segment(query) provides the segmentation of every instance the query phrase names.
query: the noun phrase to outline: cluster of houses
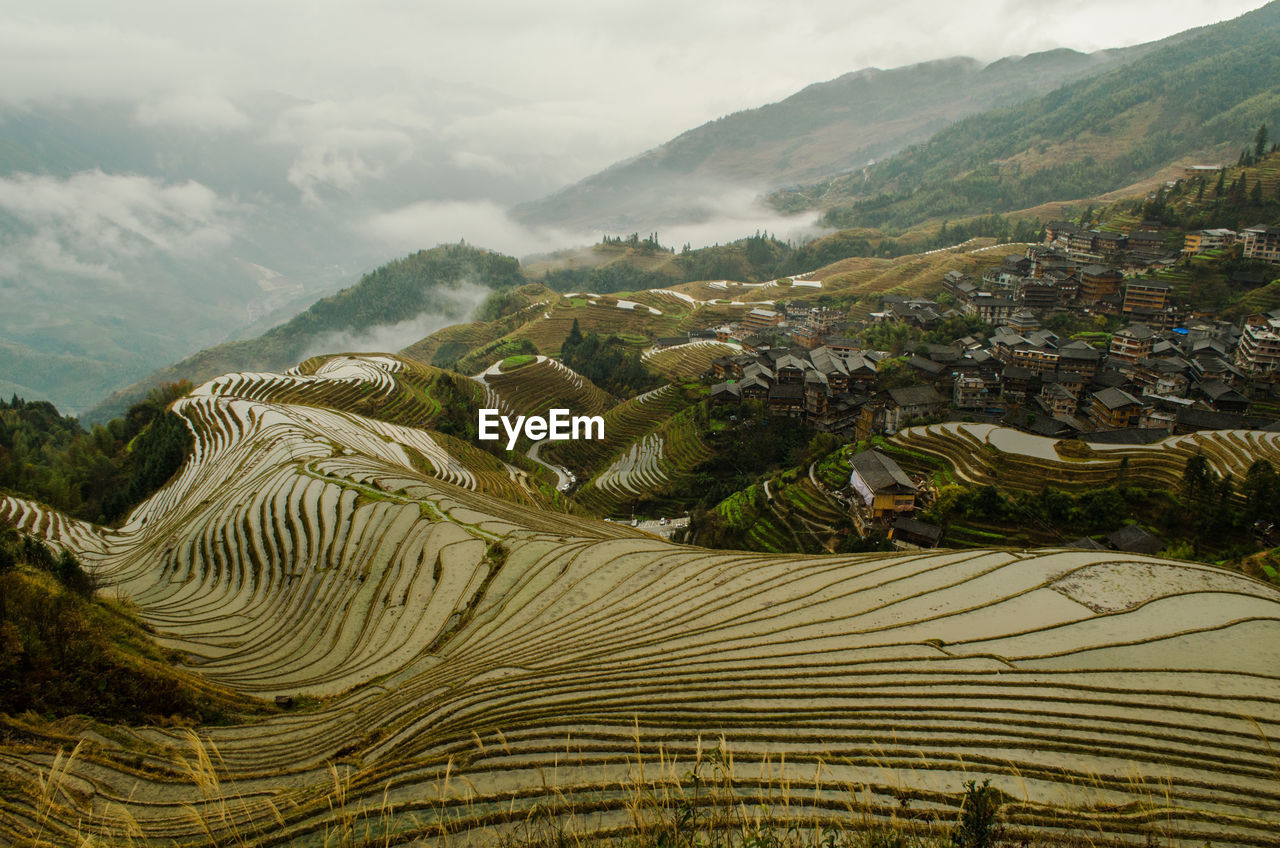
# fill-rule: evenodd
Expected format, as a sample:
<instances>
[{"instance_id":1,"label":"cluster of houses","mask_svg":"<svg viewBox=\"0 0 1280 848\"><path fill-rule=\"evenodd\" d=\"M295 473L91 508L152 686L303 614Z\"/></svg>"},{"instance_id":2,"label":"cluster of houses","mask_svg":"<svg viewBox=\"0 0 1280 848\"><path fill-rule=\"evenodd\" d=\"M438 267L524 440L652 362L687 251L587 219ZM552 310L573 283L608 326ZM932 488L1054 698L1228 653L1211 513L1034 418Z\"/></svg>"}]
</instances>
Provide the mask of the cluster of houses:
<instances>
[{"instance_id":1,"label":"cluster of houses","mask_svg":"<svg viewBox=\"0 0 1280 848\"><path fill-rule=\"evenodd\" d=\"M753 348L745 345L743 354L718 358L712 362L712 373L718 381L711 388L712 404L738 404L754 400L764 404L769 414L801 417L817 431L845 434L855 438L865 438L877 431L872 402L880 363L889 354L871 350L862 350L851 340L837 339L811 350L800 348ZM883 408L881 404L879 429L883 429Z\"/></svg>"},{"instance_id":2,"label":"cluster of houses","mask_svg":"<svg viewBox=\"0 0 1280 848\"><path fill-rule=\"evenodd\" d=\"M999 421L1044 435L1061 436L1143 428L1143 439L1207 429L1265 427L1272 422L1253 413L1254 403L1273 398L1280 383L1280 310L1251 316L1242 326L1207 320L1167 329L1135 320L1112 335L1105 348L1006 319L986 338L967 336L948 344L922 344L905 361L914 385L885 388L877 378L888 353L862 349L855 341L836 337L813 349L745 345L741 354L712 361L712 403L728 405L757 400L770 414L802 417L813 429L863 439L877 433L892 433L913 422L954 418ZM888 297L880 320L905 320L930 328L954 312L936 301Z\"/></svg>"},{"instance_id":3,"label":"cluster of houses","mask_svg":"<svg viewBox=\"0 0 1280 848\"><path fill-rule=\"evenodd\" d=\"M1244 329L1224 322L1197 322L1188 327L1157 329L1136 321L1112 334L1106 352L1079 341L1064 340L1044 329L1021 335L1006 327L998 328L985 349L1004 364L1000 374L1001 398L1007 408L1015 404L1027 415L1022 426L1049 436L1140 428L1151 431L1151 437L1209 429L1267 427L1269 420L1251 415L1255 400L1270 397L1277 376L1276 361L1280 359L1280 309L1273 315L1252 317Z\"/></svg>"},{"instance_id":4,"label":"cluster of houses","mask_svg":"<svg viewBox=\"0 0 1280 848\"><path fill-rule=\"evenodd\" d=\"M1128 267L1131 273L1169 261L1169 242L1177 241L1179 233L1170 233L1158 222L1145 221L1116 232L1078 227L1067 222L1053 221L1046 225L1046 244L1056 247L1071 257L1087 262L1109 263ZM1243 258L1280 263L1280 228L1261 223L1238 232L1224 228L1201 230L1181 234L1181 256L1189 256L1241 243Z\"/></svg>"},{"instance_id":5,"label":"cluster of houses","mask_svg":"<svg viewBox=\"0 0 1280 848\"><path fill-rule=\"evenodd\" d=\"M1171 284L1158 278L1133 276L1134 268L1149 270L1173 265L1178 254L1142 254L1142 259L1131 255L1125 265L1103 264L1055 244L1029 246L1023 257L1011 256L979 280L954 271L944 276L944 288L961 314L978 317L992 325L1006 324L1021 332L1038 328L1043 314L1056 311L1071 311L1087 314L1112 314L1162 327L1176 326L1183 318L1176 309ZM897 312L881 316L886 320L895 320Z\"/></svg>"},{"instance_id":6,"label":"cluster of houses","mask_svg":"<svg viewBox=\"0 0 1280 848\"><path fill-rule=\"evenodd\" d=\"M1238 243L1242 245L1242 258L1280 264L1280 227L1259 224L1238 232L1224 228L1202 230L1189 233L1184 236L1183 256L1197 255L1211 250L1229 247Z\"/></svg>"},{"instance_id":7,"label":"cluster of houses","mask_svg":"<svg viewBox=\"0 0 1280 848\"><path fill-rule=\"evenodd\" d=\"M768 344L771 339L786 338L791 345L808 350L822 346L831 334L848 328L846 317L839 311L815 305L805 299L795 299L782 304L777 310L759 306L751 310L735 326L725 325L714 330L719 341L739 340L749 349L759 348Z\"/></svg>"},{"instance_id":8,"label":"cluster of houses","mask_svg":"<svg viewBox=\"0 0 1280 848\"><path fill-rule=\"evenodd\" d=\"M1138 430L1134 440L1206 429L1276 426L1255 412L1255 403L1273 410L1280 393L1280 310L1252 315L1238 325L1179 311L1170 284L1157 273L1193 254L1242 242L1249 257L1280 262L1280 228L1260 225L1240 231L1208 230L1185 234L1164 230L1156 222L1141 222L1122 232L1106 232L1055 221L1045 226L1045 241L1003 260L978 279L954 270L944 275L938 299L887 295L872 321L907 324L927 332L958 316L975 316L996 329L987 337L966 336L945 344L921 344L905 359L910 379L879 380L887 352L865 349L844 335L854 331L841 313L800 300L748 312L738 325L714 329L717 339L741 341L742 354L714 360L712 398L717 404L759 401L772 414L802 417L812 428L862 440L876 433L891 433L915 421L961 418L997 421L1052 436ZM1117 315L1125 325L1115 333L1064 339L1042 325L1047 315L1065 313L1082 316Z\"/></svg>"},{"instance_id":9,"label":"cluster of houses","mask_svg":"<svg viewBox=\"0 0 1280 848\"><path fill-rule=\"evenodd\" d=\"M861 440L919 422L945 419L989 420L1057 438L1079 435L1089 441L1146 443L1174 434L1214 429L1280 428L1273 416L1255 415L1255 404L1272 411L1280 394L1280 309L1249 316L1241 325L1179 312L1170 284L1157 273L1192 255L1241 243L1246 258L1280 263L1280 228L1261 225L1241 231L1207 230L1177 236L1148 221L1121 232L1104 232L1051 221L1044 242L1006 260L977 279L953 270L942 278L944 296L934 299L887 295L872 321L907 324L927 332L958 316L974 316L995 328L988 337L967 336L946 344L922 344L904 359L911 385L902 386L902 369L895 368L892 382L881 379L888 352L865 349L846 336L854 332L840 314L799 300L776 308L754 308L738 325L714 330L719 341L741 340L743 353L713 361L713 404L761 403L770 415L798 416L815 429ZM913 518L925 483L911 478L888 456L870 449L854 456L848 493L860 533L874 524L887 526L899 546L936 546L942 530ZM1064 339L1041 325L1047 314L1118 315L1125 325L1115 333ZM1073 545L1130 551L1155 551L1164 543L1134 528L1121 528L1103 544L1084 538Z\"/></svg>"}]
</instances>

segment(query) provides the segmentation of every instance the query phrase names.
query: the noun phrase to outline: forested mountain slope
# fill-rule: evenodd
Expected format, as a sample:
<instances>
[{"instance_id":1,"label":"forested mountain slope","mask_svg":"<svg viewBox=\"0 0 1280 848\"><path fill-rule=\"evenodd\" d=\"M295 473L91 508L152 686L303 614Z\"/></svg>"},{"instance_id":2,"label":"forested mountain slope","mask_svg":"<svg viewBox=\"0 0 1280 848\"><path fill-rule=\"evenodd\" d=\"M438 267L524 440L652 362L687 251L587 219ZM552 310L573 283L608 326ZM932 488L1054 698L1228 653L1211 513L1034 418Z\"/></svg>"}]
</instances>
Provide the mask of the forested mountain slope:
<instances>
[{"instance_id":1,"label":"forested mountain slope","mask_svg":"<svg viewBox=\"0 0 1280 848\"><path fill-rule=\"evenodd\" d=\"M719 118L547 197L515 208L516 218L531 225L580 226L609 229L654 228L666 222L711 217L729 190L756 191L810 181L866 165L912 143L922 141L957 119L999 106L1017 103L1074 80L1127 64L1163 44L1185 37L1185 33L1162 42L1087 54L1065 49L1003 59L987 65L972 58L958 57L890 69L868 68L810 86L782 101Z\"/></svg>"},{"instance_id":2,"label":"forested mountain slope","mask_svg":"<svg viewBox=\"0 0 1280 848\"><path fill-rule=\"evenodd\" d=\"M209 348L157 372L106 399L85 415L92 421L113 417L156 385L183 379L199 382L228 371L284 369L312 353L351 349L353 343L369 339L384 328L392 328L381 347L394 349L443 326L466 319L490 291L523 283L517 260L463 244L438 246L389 263L363 276L358 283L315 303L297 316L254 339L230 342Z\"/></svg>"},{"instance_id":3,"label":"forested mountain slope","mask_svg":"<svg viewBox=\"0 0 1280 848\"><path fill-rule=\"evenodd\" d=\"M1275 127L1280 116L1280 4L1273 3L1239 18L1200 30L1178 43L1164 45L1125 66L1068 85L1023 104L977 114L939 132L929 140L860 172L775 195L775 204L790 210L817 207L827 209L824 221L833 226L909 226L931 218L947 218L1028 208L1048 201L1090 197L1123 187L1173 164L1232 164L1263 122Z\"/></svg>"}]
</instances>

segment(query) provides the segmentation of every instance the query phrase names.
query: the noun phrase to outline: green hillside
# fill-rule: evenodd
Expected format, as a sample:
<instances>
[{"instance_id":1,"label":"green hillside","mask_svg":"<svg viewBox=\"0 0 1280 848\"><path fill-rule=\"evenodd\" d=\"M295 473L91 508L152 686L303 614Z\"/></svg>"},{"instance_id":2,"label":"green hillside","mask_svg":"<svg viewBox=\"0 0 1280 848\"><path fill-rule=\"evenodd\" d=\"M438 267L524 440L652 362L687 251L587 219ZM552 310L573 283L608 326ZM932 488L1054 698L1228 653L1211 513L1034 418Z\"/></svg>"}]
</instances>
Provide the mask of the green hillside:
<instances>
[{"instance_id":1,"label":"green hillside","mask_svg":"<svg viewBox=\"0 0 1280 848\"><path fill-rule=\"evenodd\" d=\"M1274 3L1237 19L1209 27L1180 42L1167 45L1119 69L1073 83L1029 102L965 118L927 141L862 172L774 196L775 205L788 210L823 207L829 225L905 227L923 220L1028 208L1044 202L1093 196L1121 188L1175 163L1218 164L1235 161L1241 146L1263 121L1275 127L1280 110L1280 5Z\"/></svg>"},{"instance_id":2,"label":"green hillside","mask_svg":"<svg viewBox=\"0 0 1280 848\"><path fill-rule=\"evenodd\" d=\"M782 101L719 118L545 198L516 208L516 218L531 225L583 225L591 227L646 227L658 221L693 220L711 213L726 184L751 187L790 185L860 167L924 139L951 122L994 107L1013 104L1049 91L1064 83L1127 64L1160 45L1185 37L1180 35L1163 42L1089 54L1063 49L1005 59L986 65L972 58L956 57L886 70L867 68L809 86Z\"/></svg>"}]
</instances>

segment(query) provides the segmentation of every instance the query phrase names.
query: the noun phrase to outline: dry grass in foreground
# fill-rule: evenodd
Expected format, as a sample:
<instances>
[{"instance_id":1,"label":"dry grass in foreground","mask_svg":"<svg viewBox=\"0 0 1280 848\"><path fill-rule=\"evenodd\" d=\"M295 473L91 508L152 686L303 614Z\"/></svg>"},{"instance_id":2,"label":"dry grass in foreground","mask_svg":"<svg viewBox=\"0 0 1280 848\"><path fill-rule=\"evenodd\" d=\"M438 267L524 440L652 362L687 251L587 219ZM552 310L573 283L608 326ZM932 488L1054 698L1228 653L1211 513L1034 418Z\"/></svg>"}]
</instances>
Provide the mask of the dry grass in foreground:
<instances>
[{"instance_id":1,"label":"dry grass in foreground","mask_svg":"<svg viewBox=\"0 0 1280 848\"><path fill-rule=\"evenodd\" d=\"M448 768L439 784L434 816L398 813L389 780L377 805L350 803L354 786L369 776L351 768L328 764L331 781L323 795L307 804L247 798L225 778L220 753L211 742L188 730L189 751L179 757L188 782L198 789L203 801L185 807L204 838L176 840L151 831L122 808L108 803L99 815L67 816L67 806L80 807L68 776L84 745L58 751L47 771L35 778L33 807L24 832L4 828L21 848L141 848L145 846L236 846L310 845L325 848L388 848L395 845L610 848L978 848L1060 846L1075 848L1138 845L1150 848L1183 844L1154 825L1138 840L1119 840L1077 829L1029 828L1011 823L1007 812L1017 801L986 782L968 781L945 803L935 793L903 787L894 789L896 808L887 811L870 786L793 787L784 755L766 783L736 775L732 753L724 738L708 751L699 743L694 761L686 765L661 757L655 762L629 758L630 778L613 786L547 786L512 792L509 809L514 810L519 796L539 791L547 801L527 806L515 817L483 812L494 800L476 798L469 780L456 776L474 794L466 810L458 810ZM837 813L818 796L843 794L843 812ZM313 814L317 804L329 812L318 827ZM56 826L58 820L78 822L71 830ZM1162 799L1148 798L1153 810ZM262 818L263 804L272 815Z\"/></svg>"}]
</instances>

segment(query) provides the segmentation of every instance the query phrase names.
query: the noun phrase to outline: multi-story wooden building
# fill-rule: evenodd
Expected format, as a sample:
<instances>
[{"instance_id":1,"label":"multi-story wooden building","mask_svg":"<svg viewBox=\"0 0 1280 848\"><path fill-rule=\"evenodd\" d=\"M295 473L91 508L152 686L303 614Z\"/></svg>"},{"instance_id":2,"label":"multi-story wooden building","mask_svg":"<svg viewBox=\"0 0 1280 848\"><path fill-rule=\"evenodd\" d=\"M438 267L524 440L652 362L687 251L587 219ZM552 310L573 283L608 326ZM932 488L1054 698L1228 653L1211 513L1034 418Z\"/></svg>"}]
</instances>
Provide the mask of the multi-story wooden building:
<instances>
[{"instance_id":1,"label":"multi-story wooden building","mask_svg":"<svg viewBox=\"0 0 1280 848\"><path fill-rule=\"evenodd\" d=\"M1080 273L1079 298L1082 303L1088 305L1118 294L1123 281L1123 276L1117 269L1103 265L1093 264L1081 268Z\"/></svg>"},{"instance_id":2,"label":"multi-story wooden building","mask_svg":"<svg viewBox=\"0 0 1280 848\"><path fill-rule=\"evenodd\" d=\"M850 484L856 495L856 501L860 510L873 520L890 518L914 512L918 488L910 478L891 458L875 449L855 454L851 462L852 467Z\"/></svg>"},{"instance_id":3,"label":"multi-story wooden building","mask_svg":"<svg viewBox=\"0 0 1280 848\"><path fill-rule=\"evenodd\" d=\"M1246 259L1252 259L1280 263L1280 227L1259 224L1242 231L1241 235L1244 245L1243 254Z\"/></svg>"},{"instance_id":4,"label":"multi-story wooden building","mask_svg":"<svg viewBox=\"0 0 1280 848\"><path fill-rule=\"evenodd\" d=\"M743 318L741 324L746 333L758 333L776 326L781 323L782 317L778 312L761 308L756 308L749 311Z\"/></svg>"},{"instance_id":5,"label":"multi-story wooden building","mask_svg":"<svg viewBox=\"0 0 1280 848\"><path fill-rule=\"evenodd\" d=\"M1121 329L1114 333L1110 341L1109 352L1113 358L1131 364L1147 357L1151 354L1156 334L1145 324L1136 323Z\"/></svg>"},{"instance_id":6,"label":"multi-story wooden building","mask_svg":"<svg viewBox=\"0 0 1280 848\"><path fill-rule=\"evenodd\" d=\"M1093 394L1088 412L1090 417L1100 429L1118 429L1136 426L1140 419L1143 407L1139 400L1123 390L1116 388L1106 388Z\"/></svg>"},{"instance_id":7,"label":"multi-story wooden building","mask_svg":"<svg viewBox=\"0 0 1280 848\"><path fill-rule=\"evenodd\" d=\"M1230 246L1236 243L1237 235L1233 230L1222 228L1194 231L1184 235L1183 255L1194 255L1210 250Z\"/></svg>"},{"instance_id":8,"label":"multi-story wooden building","mask_svg":"<svg viewBox=\"0 0 1280 848\"><path fill-rule=\"evenodd\" d=\"M1059 383L1054 382L1048 384L1043 387L1039 396L1046 411L1053 416L1073 416L1077 410L1078 400L1068 389Z\"/></svg>"},{"instance_id":9,"label":"multi-story wooden building","mask_svg":"<svg viewBox=\"0 0 1280 848\"><path fill-rule=\"evenodd\" d=\"M1280 374L1280 318L1270 315L1254 314L1246 319L1236 356L1236 363L1242 370L1255 375L1265 375Z\"/></svg>"},{"instance_id":10,"label":"multi-story wooden building","mask_svg":"<svg viewBox=\"0 0 1280 848\"><path fill-rule=\"evenodd\" d=\"M1131 313L1136 309L1148 309L1154 312L1162 312L1171 304L1171 287L1169 283L1153 279L1130 279L1125 288L1125 293L1122 308L1122 312L1127 315Z\"/></svg>"}]
</instances>

